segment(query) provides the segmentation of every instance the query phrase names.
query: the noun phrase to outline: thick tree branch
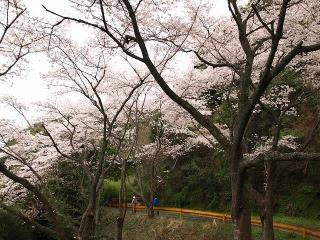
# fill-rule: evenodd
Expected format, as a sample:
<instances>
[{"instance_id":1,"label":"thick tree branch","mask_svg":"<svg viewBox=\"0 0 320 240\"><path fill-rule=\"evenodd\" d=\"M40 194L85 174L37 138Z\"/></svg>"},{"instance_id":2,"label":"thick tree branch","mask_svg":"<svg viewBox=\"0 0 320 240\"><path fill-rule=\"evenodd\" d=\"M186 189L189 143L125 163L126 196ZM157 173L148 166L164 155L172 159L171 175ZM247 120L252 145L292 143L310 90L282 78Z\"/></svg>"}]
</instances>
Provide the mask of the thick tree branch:
<instances>
[{"instance_id":1,"label":"thick tree branch","mask_svg":"<svg viewBox=\"0 0 320 240\"><path fill-rule=\"evenodd\" d=\"M307 46L303 46L303 42L301 41L285 56L280 60L278 64L274 67L268 82L269 82L274 78L282 71L283 71L286 66L290 63L293 58L302 53L306 53L320 50L320 42L312 45Z\"/></svg>"},{"instance_id":2,"label":"thick tree branch","mask_svg":"<svg viewBox=\"0 0 320 240\"><path fill-rule=\"evenodd\" d=\"M133 8L132 7L128 0L123 0L124 3L128 11L132 24L137 42L140 48L146 65L156 81L162 89L171 99L188 112L203 126L214 136L224 149L228 149L229 145L229 141L221 132L218 128L212 121L212 120L208 118L203 115L193 106L190 103L179 96L171 89L152 62L149 56L147 48L140 33L138 25Z\"/></svg>"},{"instance_id":3,"label":"thick tree branch","mask_svg":"<svg viewBox=\"0 0 320 240\"><path fill-rule=\"evenodd\" d=\"M298 152L286 153L282 153L271 151L272 152L267 152L260 154L252 159L248 159L244 160L241 164L241 170L244 171L257 165L261 163L268 162L283 162L290 161L288 162L302 161L320 161L320 153L310 153Z\"/></svg>"},{"instance_id":4,"label":"thick tree branch","mask_svg":"<svg viewBox=\"0 0 320 240\"><path fill-rule=\"evenodd\" d=\"M37 172L32 166L32 165L28 163L27 159L24 158L18 155L14 152L10 152L10 149L9 151L3 148L0 148L0 152L2 152L12 158L16 160L29 168L30 170L40 182L44 182L43 181L41 177Z\"/></svg>"},{"instance_id":5,"label":"thick tree branch","mask_svg":"<svg viewBox=\"0 0 320 240\"><path fill-rule=\"evenodd\" d=\"M230 68L235 71L239 71L240 67L239 65L233 64L228 62L220 63L213 63L203 58L199 53L199 52L192 50L187 50L184 52L189 52L191 51L196 55L199 60L207 65L212 67L213 69L222 67L226 67Z\"/></svg>"},{"instance_id":6,"label":"thick tree branch","mask_svg":"<svg viewBox=\"0 0 320 240\"><path fill-rule=\"evenodd\" d=\"M262 25L270 34L272 36L274 36L274 32L273 31L268 25L262 18L256 6L256 5L253 4L251 5L253 10L255 13L255 14ZM272 25L272 22L271 23Z\"/></svg>"},{"instance_id":7,"label":"thick tree branch","mask_svg":"<svg viewBox=\"0 0 320 240\"><path fill-rule=\"evenodd\" d=\"M61 228L60 223L57 216L57 212L56 210L51 204L42 192L35 186L26 179L18 176L12 172L7 168L5 164L1 163L0 164L0 172L13 181L20 184L25 188L34 194L43 205L45 210L47 211L49 220L57 230L58 231L63 231Z\"/></svg>"}]
</instances>

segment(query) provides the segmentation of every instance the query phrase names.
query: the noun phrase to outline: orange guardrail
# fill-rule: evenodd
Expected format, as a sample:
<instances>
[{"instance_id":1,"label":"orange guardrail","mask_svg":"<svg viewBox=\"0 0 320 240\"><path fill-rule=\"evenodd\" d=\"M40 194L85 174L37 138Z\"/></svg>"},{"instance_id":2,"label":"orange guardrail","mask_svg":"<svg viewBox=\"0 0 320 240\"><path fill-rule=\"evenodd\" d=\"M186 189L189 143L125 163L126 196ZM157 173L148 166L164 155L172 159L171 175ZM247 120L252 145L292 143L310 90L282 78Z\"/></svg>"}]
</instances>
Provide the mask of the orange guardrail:
<instances>
[{"instance_id":1,"label":"orange guardrail","mask_svg":"<svg viewBox=\"0 0 320 240\"><path fill-rule=\"evenodd\" d=\"M154 207L154 210L169 212L175 213L180 215L180 219L181 218L183 214L189 215L193 216L208 217L223 221L231 221L232 219L230 214L220 213L215 212L203 211L188 209L179 208L163 207ZM288 232L292 232L296 234L300 235L304 238L309 237L307 236L313 237L316 239L320 239L320 230L314 229L293 225L275 222L274 223L274 228L280 230ZM261 226L261 220L256 218L252 218L251 222L254 226L255 225ZM137 207L136 205L136 210L147 210L146 206L138 205ZM109 204L106 206L113 207L118 207L118 204ZM127 208L132 208L132 204L128 204Z\"/></svg>"}]
</instances>

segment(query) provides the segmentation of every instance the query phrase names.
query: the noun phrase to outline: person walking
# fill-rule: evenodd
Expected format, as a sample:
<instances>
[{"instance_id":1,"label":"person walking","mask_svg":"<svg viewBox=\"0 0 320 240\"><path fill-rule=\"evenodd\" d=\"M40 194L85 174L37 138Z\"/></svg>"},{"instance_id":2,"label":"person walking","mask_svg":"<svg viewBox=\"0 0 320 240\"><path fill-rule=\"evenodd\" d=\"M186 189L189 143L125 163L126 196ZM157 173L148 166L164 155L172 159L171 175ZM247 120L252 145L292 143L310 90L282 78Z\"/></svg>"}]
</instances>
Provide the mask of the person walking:
<instances>
[{"instance_id":1,"label":"person walking","mask_svg":"<svg viewBox=\"0 0 320 240\"><path fill-rule=\"evenodd\" d=\"M156 195L153 200L153 205L154 207L158 207L160 203L159 199L158 199ZM157 209L157 215L159 215L159 211Z\"/></svg>"},{"instance_id":2,"label":"person walking","mask_svg":"<svg viewBox=\"0 0 320 240\"><path fill-rule=\"evenodd\" d=\"M136 213L136 207L138 203L138 201L135 195L134 195L132 199L132 203L131 201L132 205L133 214L134 213Z\"/></svg>"}]
</instances>

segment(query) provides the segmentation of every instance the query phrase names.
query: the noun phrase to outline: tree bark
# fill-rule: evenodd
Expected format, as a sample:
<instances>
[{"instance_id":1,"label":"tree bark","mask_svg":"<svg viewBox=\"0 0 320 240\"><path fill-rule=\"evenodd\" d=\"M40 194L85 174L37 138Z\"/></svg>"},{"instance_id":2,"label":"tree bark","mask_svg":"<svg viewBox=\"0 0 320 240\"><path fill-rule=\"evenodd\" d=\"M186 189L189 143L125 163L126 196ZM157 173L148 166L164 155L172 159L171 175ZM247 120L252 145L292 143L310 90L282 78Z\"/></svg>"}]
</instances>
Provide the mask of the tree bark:
<instances>
[{"instance_id":1,"label":"tree bark","mask_svg":"<svg viewBox=\"0 0 320 240\"><path fill-rule=\"evenodd\" d=\"M273 183L274 167L274 163L270 162L268 162L266 168L266 187L265 191L264 208L264 221L262 226L263 236L262 240L274 240L273 223Z\"/></svg>"},{"instance_id":2,"label":"tree bark","mask_svg":"<svg viewBox=\"0 0 320 240\"><path fill-rule=\"evenodd\" d=\"M96 197L92 196L91 196L89 200L89 203L87 208L84 214L83 215L79 229L79 234L78 234L81 240L86 240L93 239L93 237L95 234L95 224L96 204Z\"/></svg>"},{"instance_id":3,"label":"tree bark","mask_svg":"<svg viewBox=\"0 0 320 240\"><path fill-rule=\"evenodd\" d=\"M126 176L127 178L126 165L127 161L126 159L122 159L121 178L121 183L119 193L119 215L117 219L117 234L116 239L118 240L122 240L123 228L123 226L126 214L127 208L127 193Z\"/></svg>"},{"instance_id":4,"label":"tree bark","mask_svg":"<svg viewBox=\"0 0 320 240\"><path fill-rule=\"evenodd\" d=\"M155 175L154 177L155 173L155 165L154 167L155 163L153 159L152 161L151 171L150 182L150 204L148 210L148 215L149 217L153 217L155 216L154 211L153 205L154 193L154 181Z\"/></svg>"},{"instance_id":5,"label":"tree bark","mask_svg":"<svg viewBox=\"0 0 320 240\"><path fill-rule=\"evenodd\" d=\"M250 240L252 239L251 232L251 210L249 200L249 195L247 191L245 190L240 190L237 196L233 195L232 200L232 213L234 225L234 239L237 240ZM232 190L239 188L233 185L235 185L233 182L232 186Z\"/></svg>"},{"instance_id":6,"label":"tree bark","mask_svg":"<svg viewBox=\"0 0 320 240\"><path fill-rule=\"evenodd\" d=\"M242 158L242 154L241 150L231 149L233 150L230 155L231 169L231 177L232 199L232 217L234 225L234 240L252 240L251 231L251 214L250 199L248 190L245 184L244 174L240 170L239 166Z\"/></svg>"},{"instance_id":7,"label":"tree bark","mask_svg":"<svg viewBox=\"0 0 320 240\"><path fill-rule=\"evenodd\" d=\"M94 221L95 218L93 213L89 213L87 217L86 218L86 223L83 230L81 238L82 240L86 240L93 239L95 230L95 226ZM94 211L93 209L92 211Z\"/></svg>"},{"instance_id":8,"label":"tree bark","mask_svg":"<svg viewBox=\"0 0 320 240\"><path fill-rule=\"evenodd\" d=\"M120 216L117 218L117 240L122 240L123 227L124 221L124 217Z\"/></svg>"},{"instance_id":9,"label":"tree bark","mask_svg":"<svg viewBox=\"0 0 320 240\"><path fill-rule=\"evenodd\" d=\"M93 213L94 212L92 212L88 214L86 218L86 222L83 229L81 236L81 240L86 240L93 239L93 238L95 231L95 226L94 221L95 217ZM94 211L93 209L90 211Z\"/></svg>"}]
</instances>

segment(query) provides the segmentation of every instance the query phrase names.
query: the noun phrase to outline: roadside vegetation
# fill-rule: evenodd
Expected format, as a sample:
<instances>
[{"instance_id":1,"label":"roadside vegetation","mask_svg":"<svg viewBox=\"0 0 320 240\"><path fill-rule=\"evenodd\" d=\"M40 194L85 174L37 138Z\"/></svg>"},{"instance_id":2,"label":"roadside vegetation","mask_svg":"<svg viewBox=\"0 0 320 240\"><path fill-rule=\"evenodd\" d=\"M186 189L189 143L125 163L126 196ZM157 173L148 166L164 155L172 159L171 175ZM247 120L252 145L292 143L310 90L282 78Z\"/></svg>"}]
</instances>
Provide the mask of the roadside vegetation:
<instances>
[{"instance_id":1,"label":"roadside vegetation","mask_svg":"<svg viewBox=\"0 0 320 240\"><path fill-rule=\"evenodd\" d=\"M218 221L214 221L210 219L189 218L185 215L182 220L177 216L163 214L166 216L161 216L150 219L146 215L134 214L128 214L124 227L123 238L125 240L182 240L186 239L191 240L232 240L232 223L226 223L224 224ZM101 236L101 240L111 238L115 235L115 229L111 219L115 220L117 215L113 215L109 212L105 214L107 215L109 220L109 224L107 228L101 229L107 236ZM288 240L293 239L298 240L302 240L302 237L292 233L288 233L275 230L275 239L280 240ZM260 239L262 235L261 229L258 227L253 227L253 235L254 239Z\"/></svg>"}]
</instances>

